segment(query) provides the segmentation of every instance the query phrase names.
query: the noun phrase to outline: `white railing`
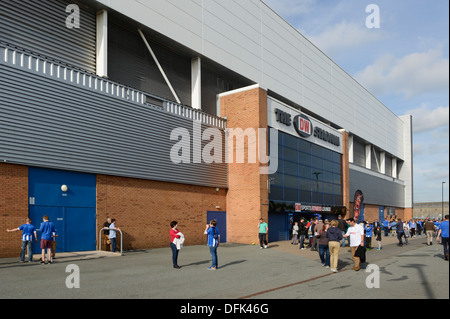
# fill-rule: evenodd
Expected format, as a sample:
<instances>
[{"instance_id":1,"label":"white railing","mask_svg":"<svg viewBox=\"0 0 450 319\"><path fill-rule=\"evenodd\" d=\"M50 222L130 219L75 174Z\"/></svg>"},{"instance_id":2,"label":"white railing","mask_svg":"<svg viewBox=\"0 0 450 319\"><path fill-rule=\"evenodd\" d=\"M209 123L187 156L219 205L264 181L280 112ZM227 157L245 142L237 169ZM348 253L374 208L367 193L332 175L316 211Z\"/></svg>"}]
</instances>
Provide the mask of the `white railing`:
<instances>
[{"instance_id":1,"label":"white railing","mask_svg":"<svg viewBox=\"0 0 450 319\"><path fill-rule=\"evenodd\" d=\"M226 129L226 120L222 118L170 101L160 97L149 94L109 80L54 60L8 45L4 43L0 43L0 63L62 81L111 96L125 100L129 102L141 104L165 111L172 114L193 120L199 121L207 125L217 127L222 129ZM147 102L147 98L158 101L160 105Z\"/></svg>"}]
</instances>

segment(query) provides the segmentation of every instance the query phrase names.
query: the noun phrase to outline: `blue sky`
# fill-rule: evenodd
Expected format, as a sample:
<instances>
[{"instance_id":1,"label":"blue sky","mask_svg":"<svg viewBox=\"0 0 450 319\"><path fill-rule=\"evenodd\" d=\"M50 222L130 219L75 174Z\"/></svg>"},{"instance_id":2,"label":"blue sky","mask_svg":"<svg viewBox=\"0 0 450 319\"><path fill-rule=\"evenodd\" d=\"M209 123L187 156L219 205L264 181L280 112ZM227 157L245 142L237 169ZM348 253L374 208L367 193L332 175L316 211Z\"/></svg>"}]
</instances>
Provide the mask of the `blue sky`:
<instances>
[{"instance_id":1,"label":"blue sky","mask_svg":"<svg viewBox=\"0 0 450 319\"><path fill-rule=\"evenodd\" d=\"M262 0L318 47L342 68L357 80L398 116L406 114L413 114L414 172L414 202L440 202L442 198L442 182L446 182L444 186L444 200L448 202L449 186L449 0L389 0ZM377 5L379 9L380 28L367 28L366 20L372 12L366 12L366 7L371 4Z\"/></svg>"}]
</instances>

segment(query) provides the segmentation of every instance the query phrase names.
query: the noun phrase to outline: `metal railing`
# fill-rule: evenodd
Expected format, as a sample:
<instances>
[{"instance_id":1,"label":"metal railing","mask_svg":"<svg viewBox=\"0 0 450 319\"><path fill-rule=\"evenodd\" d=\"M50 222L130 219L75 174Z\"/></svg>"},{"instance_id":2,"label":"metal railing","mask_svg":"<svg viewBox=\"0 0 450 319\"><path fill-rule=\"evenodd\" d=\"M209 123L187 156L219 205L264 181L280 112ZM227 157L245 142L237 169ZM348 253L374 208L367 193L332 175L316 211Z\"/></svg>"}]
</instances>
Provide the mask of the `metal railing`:
<instances>
[{"instance_id":1,"label":"metal railing","mask_svg":"<svg viewBox=\"0 0 450 319\"><path fill-rule=\"evenodd\" d=\"M152 94L146 93L101 77L55 60L0 42L0 63L24 70L30 72L89 89L110 96L130 102L148 106L172 114L200 122L204 124L222 129L226 129L226 119L183 105L171 101ZM152 101L156 103L148 102Z\"/></svg>"},{"instance_id":2,"label":"metal railing","mask_svg":"<svg viewBox=\"0 0 450 319\"><path fill-rule=\"evenodd\" d=\"M123 235L121 230L119 229L115 229L115 231L119 231L120 233L120 252L122 255L123 251ZM98 248L99 251L103 251L101 249L101 242L102 244L101 236L103 231L106 230L110 230L108 229L102 228L99 233L98 240L99 245Z\"/></svg>"}]
</instances>

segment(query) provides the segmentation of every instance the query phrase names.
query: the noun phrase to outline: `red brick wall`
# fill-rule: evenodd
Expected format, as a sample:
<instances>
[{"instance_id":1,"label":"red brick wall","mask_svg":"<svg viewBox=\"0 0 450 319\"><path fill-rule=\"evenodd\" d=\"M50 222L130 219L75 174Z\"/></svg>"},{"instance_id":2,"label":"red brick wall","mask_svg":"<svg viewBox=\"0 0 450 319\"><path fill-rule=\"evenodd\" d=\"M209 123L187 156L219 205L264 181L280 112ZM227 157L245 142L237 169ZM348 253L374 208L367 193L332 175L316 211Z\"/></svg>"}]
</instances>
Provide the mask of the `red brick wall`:
<instances>
[{"instance_id":1,"label":"red brick wall","mask_svg":"<svg viewBox=\"0 0 450 319\"><path fill-rule=\"evenodd\" d=\"M267 223L268 217L268 193L267 184L268 176L259 174L261 165L257 158L257 163L248 163L248 153L245 151L244 163L229 163L228 170L227 219L228 230L227 237L229 242L249 244L254 242L258 242L258 231L257 226L259 218L262 216ZM221 97L220 102L221 112L221 116L227 117L227 128L241 128L245 131L248 128L252 128L257 132L258 128L268 128L267 115L267 93L260 88L253 89ZM246 138L244 148L248 151L248 142ZM236 154L236 144L234 144L234 154Z\"/></svg>"},{"instance_id":2,"label":"red brick wall","mask_svg":"<svg viewBox=\"0 0 450 319\"><path fill-rule=\"evenodd\" d=\"M19 257L21 246L21 232L8 233L5 229L13 229L25 223L28 216L28 168L24 166L0 163L0 224L2 228L0 231L0 258L9 257Z\"/></svg>"},{"instance_id":3,"label":"red brick wall","mask_svg":"<svg viewBox=\"0 0 450 319\"><path fill-rule=\"evenodd\" d=\"M206 243L206 237L203 233L207 222L207 211L226 211L226 190L207 187L196 186L127 178L101 175L97 175L97 228L101 228L108 217L117 219L116 226L122 230L124 238L124 250L131 250L164 247L168 247L170 242L170 222L174 220L178 221L178 227L186 238L185 245L197 245ZM217 205L221 209L216 209Z\"/></svg>"}]
</instances>

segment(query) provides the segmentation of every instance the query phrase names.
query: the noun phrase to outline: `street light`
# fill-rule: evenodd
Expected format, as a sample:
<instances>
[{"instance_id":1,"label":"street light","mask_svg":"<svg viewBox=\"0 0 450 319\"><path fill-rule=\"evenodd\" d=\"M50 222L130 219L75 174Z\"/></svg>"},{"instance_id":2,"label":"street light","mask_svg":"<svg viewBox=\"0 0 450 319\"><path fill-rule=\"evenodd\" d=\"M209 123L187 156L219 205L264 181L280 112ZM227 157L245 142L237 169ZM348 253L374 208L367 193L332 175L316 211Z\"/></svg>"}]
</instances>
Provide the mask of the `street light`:
<instances>
[{"instance_id":1,"label":"street light","mask_svg":"<svg viewBox=\"0 0 450 319\"><path fill-rule=\"evenodd\" d=\"M444 218L444 184L447 182L442 182L442 214L441 219L443 222Z\"/></svg>"}]
</instances>

